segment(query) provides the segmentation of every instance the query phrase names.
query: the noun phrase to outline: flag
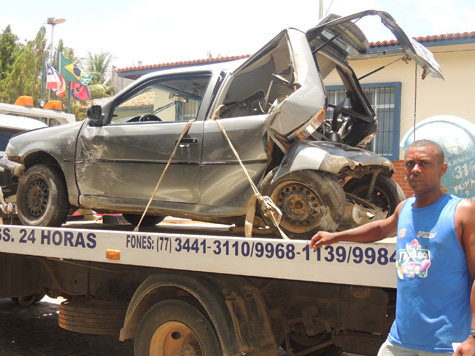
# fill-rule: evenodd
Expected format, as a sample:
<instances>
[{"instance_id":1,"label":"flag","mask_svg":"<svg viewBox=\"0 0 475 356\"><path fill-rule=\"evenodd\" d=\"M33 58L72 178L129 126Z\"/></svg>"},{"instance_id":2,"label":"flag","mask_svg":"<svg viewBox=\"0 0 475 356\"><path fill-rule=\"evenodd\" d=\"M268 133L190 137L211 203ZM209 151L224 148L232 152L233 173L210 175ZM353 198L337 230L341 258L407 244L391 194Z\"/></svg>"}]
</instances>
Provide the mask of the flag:
<instances>
[{"instance_id":1,"label":"flag","mask_svg":"<svg viewBox=\"0 0 475 356\"><path fill-rule=\"evenodd\" d=\"M86 100L91 99L91 95L89 90L86 85L82 85L76 82L72 82L71 85L73 90L72 91L72 95L77 99L82 101Z\"/></svg>"},{"instance_id":2,"label":"flag","mask_svg":"<svg viewBox=\"0 0 475 356\"><path fill-rule=\"evenodd\" d=\"M60 72L63 77L65 81L77 82L83 85L87 85L92 78L92 74L86 72L76 64L63 55L61 53L61 59Z\"/></svg>"},{"instance_id":3,"label":"flag","mask_svg":"<svg viewBox=\"0 0 475 356\"><path fill-rule=\"evenodd\" d=\"M52 89L56 91L56 95L61 98L65 92L66 88L65 82L62 76L49 64L47 64L47 89Z\"/></svg>"}]
</instances>

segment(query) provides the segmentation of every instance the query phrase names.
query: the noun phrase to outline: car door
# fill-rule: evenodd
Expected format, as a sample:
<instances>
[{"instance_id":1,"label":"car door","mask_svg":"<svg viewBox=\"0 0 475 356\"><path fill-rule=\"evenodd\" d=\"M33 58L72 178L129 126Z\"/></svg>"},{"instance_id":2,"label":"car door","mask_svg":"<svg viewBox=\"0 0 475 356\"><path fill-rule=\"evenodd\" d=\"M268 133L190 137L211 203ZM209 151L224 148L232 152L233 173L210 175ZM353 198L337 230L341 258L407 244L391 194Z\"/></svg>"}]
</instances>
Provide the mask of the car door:
<instances>
[{"instance_id":1,"label":"car door","mask_svg":"<svg viewBox=\"0 0 475 356\"><path fill-rule=\"evenodd\" d=\"M77 145L76 176L83 204L109 208L146 206L178 140L190 120L195 119L177 150L154 199L152 206L161 206L175 202L196 203L199 199L198 183L199 177L199 165L203 131L203 122L200 118L200 105L209 83L211 73L190 73L156 77L141 82L116 99L104 113L109 116L109 123L99 127L86 125L80 134Z\"/></svg>"}]
</instances>

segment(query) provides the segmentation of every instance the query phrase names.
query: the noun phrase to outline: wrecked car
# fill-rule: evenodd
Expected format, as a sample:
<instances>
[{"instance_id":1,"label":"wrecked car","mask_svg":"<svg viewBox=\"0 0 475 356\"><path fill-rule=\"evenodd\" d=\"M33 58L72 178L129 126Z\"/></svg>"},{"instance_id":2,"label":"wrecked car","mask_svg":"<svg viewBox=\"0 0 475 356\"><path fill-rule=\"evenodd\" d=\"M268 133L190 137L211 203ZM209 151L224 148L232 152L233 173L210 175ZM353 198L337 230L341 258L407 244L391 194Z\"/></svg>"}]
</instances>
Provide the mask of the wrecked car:
<instances>
[{"instance_id":1,"label":"wrecked car","mask_svg":"<svg viewBox=\"0 0 475 356\"><path fill-rule=\"evenodd\" d=\"M205 221L242 224L249 209L248 204L254 193L240 162L261 194L270 197L281 213L279 228L292 239L307 239L320 230L332 231L386 217L404 197L400 187L392 180L393 166L390 161L363 148L377 131L377 119L348 60L368 57L369 42L353 21L365 16L379 16L384 24L394 33L402 47L401 55L409 56L422 66L425 74L441 77L437 62L424 47L407 37L388 13L370 10L346 17L328 16L306 33L292 28L284 30L250 58L232 68L233 63L165 70L148 74L133 82L102 107L94 106L88 109L88 118L82 122L19 135L11 140L7 150L8 160L24 167L18 192L18 211L22 223L28 225L57 226L62 224L71 205L106 213L121 213L130 223L137 224L150 201L142 226L158 224L166 215ZM341 104L328 106L324 80L333 71L337 72L346 91L346 98ZM277 233L277 225L258 207L256 216ZM154 189L166 166L169 166L155 194Z\"/></svg>"}]
</instances>

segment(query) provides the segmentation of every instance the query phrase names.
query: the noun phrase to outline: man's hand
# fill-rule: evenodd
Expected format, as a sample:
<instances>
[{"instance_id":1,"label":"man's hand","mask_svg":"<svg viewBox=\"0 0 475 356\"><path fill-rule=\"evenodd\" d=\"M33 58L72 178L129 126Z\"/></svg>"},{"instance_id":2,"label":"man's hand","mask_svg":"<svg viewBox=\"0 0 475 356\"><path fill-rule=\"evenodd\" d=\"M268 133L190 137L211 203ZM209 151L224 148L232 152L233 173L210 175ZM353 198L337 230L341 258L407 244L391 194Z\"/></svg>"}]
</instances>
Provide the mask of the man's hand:
<instances>
[{"instance_id":1,"label":"man's hand","mask_svg":"<svg viewBox=\"0 0 475 356\"><path fill-rule=\"evenodd\" d=\"M475 354L475 339L473 336L469 336L467 340L462 343L456 350L453 354L452 356L462 356L460 355L467 356L474 356Z\"/></svg>"},{"instance_id":2,"label":"man's hand","mask_svg":"<svg viewBox=\"0 0 475 356\"><path fill-rule=\"evenodd\" d=\"M312 248L315 250L325 245L329 245L338 242L337 238L335 237L339 234L337 233L333 233L321 231L312 237L310 244L310 248Z\"/></svg>"}]
</instances>

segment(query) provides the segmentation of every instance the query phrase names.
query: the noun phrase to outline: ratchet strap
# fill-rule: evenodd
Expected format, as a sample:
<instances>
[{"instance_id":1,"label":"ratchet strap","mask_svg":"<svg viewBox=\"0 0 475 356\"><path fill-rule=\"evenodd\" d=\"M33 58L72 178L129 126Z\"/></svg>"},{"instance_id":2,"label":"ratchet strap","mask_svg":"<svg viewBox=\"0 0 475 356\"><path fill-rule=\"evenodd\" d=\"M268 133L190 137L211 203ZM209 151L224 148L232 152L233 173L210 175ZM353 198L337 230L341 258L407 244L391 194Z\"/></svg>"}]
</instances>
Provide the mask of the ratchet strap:
<instances>
[{"instance_id":1,"label":"ratchet strap","mask_svg":"<svg viewBox=\"0 0 475 356\"><path fill-rule=\"evenodd\" d=\"M256 204L257 200L261 205L264 215L272 221L280 233L283 239L289 239L279 226L282 215L281 211L275 204L270 197L261 195L251 178L247 170L241 160L219 118L215 116L211 119L215 121L223 134L242 168L250 184L254 194L249 201L247 209L244 231L246 237L252 237L252 229L255 216Z\"/></svg>"},{"instance_id":2,"label":"ratchet strap","mask_svg":"<svg viewBox=\"0 0 475 356\"><path fill-rule=\"evenodd\" d=\"M139 222L136 227L135 226L134 232L138 232L143 219L147 212L151 204L152 200L153 200L160 185L168 168L170 165L172 160L175 155L178 148L183 138L189 130L191 126L196 119L191 119L193 120L188 121L184 129L179 138L176 142L176 144L164 169L158 181L150 199L145 209Z\"/></svg>"}]
</instances>

